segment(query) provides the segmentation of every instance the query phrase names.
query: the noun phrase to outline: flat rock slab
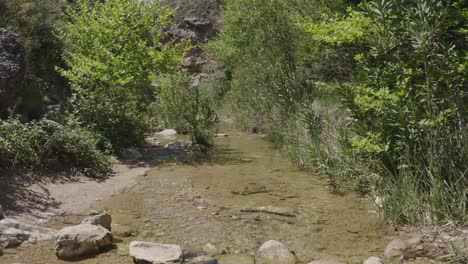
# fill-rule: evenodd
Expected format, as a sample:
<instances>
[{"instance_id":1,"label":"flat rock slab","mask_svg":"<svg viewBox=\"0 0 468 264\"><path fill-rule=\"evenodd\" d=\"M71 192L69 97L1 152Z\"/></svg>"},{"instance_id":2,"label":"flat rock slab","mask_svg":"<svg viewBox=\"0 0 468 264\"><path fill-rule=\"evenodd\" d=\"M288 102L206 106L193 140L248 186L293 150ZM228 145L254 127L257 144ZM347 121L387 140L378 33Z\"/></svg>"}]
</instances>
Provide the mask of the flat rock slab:
<instances>
[{"instance_id":1,"label":"flat rock slab","mask_svg":"<svg viewBox=\"0 0 468 264\"><path fill-rule=\"evenodd\" d=\"M296 214L291 210L287 208L278 207L272 206L261 206L263 207L247 208L241 209L241 212L264 213L271 214L288 217L296 217Z\"/></svg>"},{"instance_id":2,"label":"flat rock slab","mask_svg":"<svg viewBox=\"0 0 468 264\"><path fill-rule=\"evenodd\" d=\"M56 243L56 254L58 258L66 260L71 259L75 259L99 253L102 250L111 246L112 244L112 235L110 231L100 226L87 224L79 224L81 225L72 226L64 228L58 232Z\"/></svg>"},{"instance_id":3,"label":"flat rock slab","mask_svg":"<svg viewBox=\"0 0 468 264\"><path fill-rule=\"evenodd\" d=\"M180 263L182 256L182 248L178 245L164 244L145 242L138 241L134 241L130 243L129 253L132 258L133 256L135 263L140 263L144 264L148 263L155 264L176 263Z\"/></svg>"},{"instance_id":4,"label":"flat rock slab","mask_svg":"<svg viewBox=\"0 0 468 264\"><path fill-rule=\"evenodd\" d=\"M31 243L35 243L54 239L55 235L57 234L57 230L47 228L43 228L38 226L22 223L18 221L10 219L4 219L0 221L0 247L13 248L18 246L25 242Z\"/></svg>"},{"instance_id":5,"label":"flat rock slab","mask_svg":"<svg viewBox=\"0 0 468 264\"><path fill-rule=\"evenodd\" d=\"M223 255L219 257L218 258L218 264L255 264L255 260L254 256L249 255L245 254L229 254L227 255Z\"/></svg>"}]
</instances>

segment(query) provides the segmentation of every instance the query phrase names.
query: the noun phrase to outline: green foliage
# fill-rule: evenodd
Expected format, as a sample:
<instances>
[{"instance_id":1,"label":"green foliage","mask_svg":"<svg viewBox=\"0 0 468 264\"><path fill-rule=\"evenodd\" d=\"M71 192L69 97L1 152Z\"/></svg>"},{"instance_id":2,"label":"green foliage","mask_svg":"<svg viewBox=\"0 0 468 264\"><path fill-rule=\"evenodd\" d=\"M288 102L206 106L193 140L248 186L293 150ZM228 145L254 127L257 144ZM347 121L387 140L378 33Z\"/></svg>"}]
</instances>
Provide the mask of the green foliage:
<instances>
[{"instance_id":1,"label":"green foliage","mask_svg":"<svg viewBox=\"0 0 468 264\"><path fill-rule=\"evenodd\" d=\"M353 74L354 78L340 87L342 102L350 117L352 132L347 136L352 152L373 162L378 162L382 183L379 190L385 193L384 212L388 220L399 223L427 221L428 213L431 220L463 220L466 216L467 196L466 192L468 155L466 145L466 133L460 132L466 128L466 86L463 69L466 59L466 50L459 39L467 37L459 34L461 14L465 11L459 6L445 1L390 1L370 1L363 3L358 11L352 11L341 19L327 19L312 25L306 24L305 29L316 39L315 48L326 46L340 50L344 45L360 47L347 50L356 61L359 70Z\"/></svg>"},{"instance_id":2,"label":"green foliage","mask_svg":"<svg viewBox=\"0 0 468 264\"><path fill-rule=\"evenodd\" d=\"M219 121L214 102L207 92L198 87L190 87L190 78L181 74L169 75L164 79L158 92L157 116L161 118L160 123L167 127L171 127L182 133L188 133L194 143L209 146L212 144L212 140L215 128Z\"/></svg>"},{"instance_id":3,"label":"green foliage","mask_svg":"<svg viewBox=\"0 0 468 264\"><path fill-rule=\"evenodd\" d=\"M45 119L28 123L22 123L18 117L11 117L0 122L0 172L5 173L16 173L38 171L44 171L66 169L75 169L89 176L96 176L110 171L110 163L106 154L98 149L97 146L102 140L94 134L85 129L70 125L64 125L55 121Z\"/></svg>"},{"instance_id":4,"label":"green foliage","mask_svg":"<svg viewBox=\"0 0 468 264\"><path fill-rule=\"evenodd\" d=\"M43 114L45 103L56 103L66 95L68 89L62 77L55 71L55 67L62 64L61 56L63 43L54 35L54 29L61 26L63 2L62 0L0 0L0 28L5 28L17 33L20 35L23 42L27 64L27 72L24 91L21 96L23 100L19 110L21 113L30 118L37 118Z\"/></svg>"},{"instance_id":5,"label":"green foliage","mask_svg":"<svg viewBox=\"0 0 468 264\"><path fill-rule=\"evenodd\" d=\"M272 113L278 116L285 115L293 108L295 103L311 95L309 87L302 82L300 77L302 73L299 63L300 40L302 35L302 30L296 25L295 20L298 11L291 7L289 1L278 0L272 1L261 0L247 1L228 1L225 8L224 17L224 27L218 40L207 47L226 65L228 74L232 78L230 95L231 101L238 120L244 121L244 126L251 127L256 126L266 131L275 126L270 126L273 117Z\"/></svg>"},{"instance_id":6,"label":"green foliage","mask_svg":"<svg viewBox=\"0 0 468 264\"><path fill-rule=\"evenodd\" d=\"M185 45L173 46L155 47L163 37L162 29L170 23L171 11L160 6L159 1L140 1L112 0L94 3L84 0L75 5L69 4L67 10L68 19L64 30L60 32L60 37L70 46L65 54L64 59L68 67L60 71L69 81L74 94L72 99L73 113L85 124L90 126L109 140L112 144L114 149L141 144L144 140L144 136L148 131L148 112L154 90L152 82L156 75L168 72L173 72L178 66L185 49Z\"/></svg>"}]
</instances>

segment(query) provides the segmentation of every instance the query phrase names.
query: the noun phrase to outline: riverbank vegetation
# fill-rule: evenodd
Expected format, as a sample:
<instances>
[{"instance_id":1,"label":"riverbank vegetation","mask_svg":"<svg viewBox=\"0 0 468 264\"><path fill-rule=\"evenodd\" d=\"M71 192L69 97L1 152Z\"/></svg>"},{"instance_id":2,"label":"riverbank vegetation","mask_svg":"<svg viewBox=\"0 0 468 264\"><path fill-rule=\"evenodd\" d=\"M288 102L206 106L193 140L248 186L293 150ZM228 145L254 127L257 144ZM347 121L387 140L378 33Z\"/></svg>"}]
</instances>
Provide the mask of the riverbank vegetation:
<instances>
[{"instance_id":1,"label":"riverbank vegetation","mask_svg":"<svg viewBox=\"0 0 468 264\"><path fill-rule=\"evenodd\" d=\"M34 0L10 1L0 2L2 15L1 26L19 33L23 40L28 68L27 76L36 80L41 79L48 89L32 88L41 95L33 96L39 108L26 112L10 109L11 115L0 121L0 172L2 176L12 174L54 170L73 169L91 176L108 173L110 169L109 154L118 153L125 148L142 146L147 136L163 125L175 125L190 136L196 144L210 145L214 127L218 121L211 98L197 87L190 87L189 82L178 82L176 87L159 85L171 76L190 79L190 74L181 70L181 64L184 54L193 47L186 41L162 44L166 29L172 21L174 10L162 5L157 1L131 1L123 0L93 1L82 0L69 3L57 0L38 1ZM50 109L45 109L43 97L53 96L55 90L60 90L59 103ZM23 13L35 19L22 21L20 17ZM44 71L35 71L41 64L45 65ZM173 115L174 111L179 111L180 115ZM52 79L62 80L57 84ZM27 85L37 83L31 80ZM175 92L177 96L167 96ZM13 111L24 115L14 115ZM54 58L41 58L50 55ZM33 105L26 102L21 105ZM184 106L178 109L172 107Z\"/></svg>"},{"instance_id":2,"label":"riverbank vegetation","mask_svg":"<svg viewBox=\"0 0 468 264\"><path fill-rule=\"evenodd\" d=\"M422 224L447 222L465 224L468 220L468 165L466 82L466 23L467 6L461 1L394 0L352 1L327 1L241 0L226 2L224 27L218 39L207 47L225 65L231 86L225 97L231 115L246 129L263 131L302 167L315 170L328 176L330 187L336 189L350 182L360 191L374 195L387 221L399 224Z\"/></svg>"}]
</instances>

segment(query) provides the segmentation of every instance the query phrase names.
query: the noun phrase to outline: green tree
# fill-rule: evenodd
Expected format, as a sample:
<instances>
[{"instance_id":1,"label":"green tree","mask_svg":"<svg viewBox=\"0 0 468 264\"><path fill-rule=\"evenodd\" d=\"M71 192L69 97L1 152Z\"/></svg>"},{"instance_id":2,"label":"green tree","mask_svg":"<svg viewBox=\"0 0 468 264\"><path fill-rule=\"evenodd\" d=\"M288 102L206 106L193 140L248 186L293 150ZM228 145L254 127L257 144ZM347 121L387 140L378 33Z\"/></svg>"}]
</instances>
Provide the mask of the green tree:
<instances>
[{"instance_id":1,"label":"green tree","mask_svg":"<svg viewBox=\"0 0 468 264\"><path fill-rule=\"evenodd\" d=\"M171 20L171 11L160 6L159 1L143 1L111 0L93 3L84 0L74 4L69 4L67 10L67 21L64 30L60 32L61 38L67 43L68 47L64 59L68 67L60 71L69 81L74 94L71 101L74 114L84 123L91 126L110 141L115 149L142 143L145 135L149 128L148 121L148 111L155 89L151 84L158 74L176 71L184 51L183 45L175 46L168 45L162 46L160 42L163 36L162 29L166 27Z\"/></svg>"}]
</instances>

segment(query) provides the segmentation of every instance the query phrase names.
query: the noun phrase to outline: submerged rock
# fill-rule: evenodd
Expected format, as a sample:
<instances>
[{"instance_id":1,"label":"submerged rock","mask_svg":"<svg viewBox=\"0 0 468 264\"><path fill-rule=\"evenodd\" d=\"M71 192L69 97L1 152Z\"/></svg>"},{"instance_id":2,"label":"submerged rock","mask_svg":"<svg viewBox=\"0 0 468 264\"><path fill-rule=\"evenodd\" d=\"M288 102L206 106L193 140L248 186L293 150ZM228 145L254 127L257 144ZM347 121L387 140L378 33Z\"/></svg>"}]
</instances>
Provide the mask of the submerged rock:
<instances>
[{"instance_id":1,"label":"submerged rock","mask_svg":"<svg viewBox=\"0 0 468 264\"><path fill-rule=\"evenodd\" d=\"M218 264L255 264L255 260L254 256L249 255L245 254L229 254L227 255L223 255L219 257L218 258Z\"/></svg>"},{"instance_id":2,"label":"submerged rock","mask_svg":"<svg viewBox=\"0 0 468 264\"><path fill-rule=\"evenodd\" d=\"M373 257L368 258L363 264L382 264L382 262L380 258L378 257L373 256Z\"/></svg>"},{"instance_id":3,"label":"submerged rock","mask_svg":"<svg viewBox=\"0 0 468 264\"><path fill-rule=\"evenodd\" d=\"M257 262L261 263L293 264L296 262L296 258L286 246L279 242L274 240L271 240L264 243L258 250L258 254L260 258Z\"/></svg>"},{"instance_id":4,"label":"submerged rock","mask_svg":"<svg viewBox=\"0 0 468 264\"><path fill-rule=\"evenodd\" d=\"M56 243L56 254L59 259L67 260L68 259L74 259L87 256L98 253L102 250L112 246L112 235L110 231L100 226L87 224L81 224L79 225L67 227L58 232Z\"/></svg>"},{"instance_id":5,"label":"submerged rock","mask_svg":"<svg viewBox=\"0 0 468 264\"><path fill-rule=\"evenodd\" d=\"M384 255L388 258L392 258L401 256L404 252L406 250L407 246L405 242L399 239L395 239L388 244L384 251Z\"/></svg>"},{"instance_id":6,"label":"submerged rock","mask_svg":"<svg viewBox=\"0 0 468 264\"><path fill-rule=\"evenodd\" d=\"M193 259L188 263L191 264L218 264L218 260L213 257L209 256L200 256Z\"/></svg>"},{"instance_id":7,"label":"submerged rock","mask_svg":"<svg viewBox=\"0 0 468 264\"><path fill-rule=\"evenodd\" d=\"M211 256L213 256L218 255L222 253L218 248L210 243L209 243L203 246L203 252L208 255Z\"/></svg>"},{"instance_id":8,"label":"submerged rock","mask_svg":"<svg viewBox=\"0 0 468 264\"><path fill-rule=\"evenodd\" d=\"M106 212L103 212L103 213L85 218L81 223L84 224L89 224L94 225L101 226L105 228L110 231L111 231L111 227L112 219L111 215Z\"/></svg>"},{"instance_id":9,"label":"submerged rock","mask_svg":"<svg viewBox=\"0 0 468 264\"><path fill-rule=\"evenodd\" d=\"M346 264L344 263L339 261L333 260L316 260L318 261L313 261L307 264Z\"/></svg>"},{"instance_id":10,"label":"submerged rock","mask_svg":"<svg viewBox=\"0 0 468 264\"><path fill-rule=\"evenodd\" d=\"M148 242L134 241L130 243L129 252L135 263L139 264L140 263L144 264L149 263L153 264L174 263L180 262L182 255L182 251L181 247L177 245L165 244L152 243Z\"/></svg>"},{"instance_id":11,"label":"submerged rock","mask_svg":"<svg viewBox=\"0 0 468 264\"><path fill-rule=\"evenodd\" d=\"M126 148L120 152L120 156L124 159L128 161L135 161L140 160L143 156L140 151L136 148Z\"/></svg>"},{"instance_id":12,"label":"submerged rock","mask_svg":"<svg viewBox=\"0 0 468 264\"><path fill-rule=\"evenodd\" d=\"M184 141L180 140L180 141L171 142L164 146L164 148L172 150L181 151L188 151L192 146L192 142L188 141Z\"/></svg>"},{"instance_id":13,"label":"submerged rock","mask_svg":"<svg viewBox=\"0 0 468 264\"><path fill-rule=\"evenodd\" d=\"M57 231L52 229L39 227L34 225L26 224L14 220L8 219L0 220L0 247L11 248L16 247L20 245L25 242L30 243L34 243L42 241L52 240L57 232Z\"/></svg>"}]
</instances>

